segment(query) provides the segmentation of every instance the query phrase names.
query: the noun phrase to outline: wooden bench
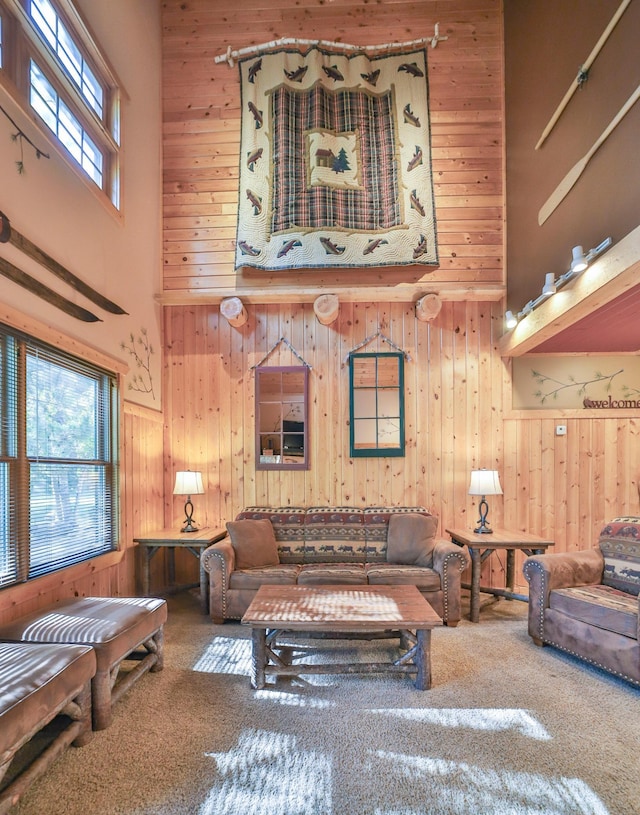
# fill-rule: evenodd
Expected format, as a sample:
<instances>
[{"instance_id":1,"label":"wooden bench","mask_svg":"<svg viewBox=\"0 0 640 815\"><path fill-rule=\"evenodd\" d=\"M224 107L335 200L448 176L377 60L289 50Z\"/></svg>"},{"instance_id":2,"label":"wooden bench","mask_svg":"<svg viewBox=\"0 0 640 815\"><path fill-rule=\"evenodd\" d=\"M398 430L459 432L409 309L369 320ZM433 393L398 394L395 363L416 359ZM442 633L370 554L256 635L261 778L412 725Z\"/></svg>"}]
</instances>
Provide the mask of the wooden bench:
<instances>
[{"instance_id":1,"label":"wooden bench","mask_svg":"<svg viewBox=\"0 0 640 815\"><path fill-rule=\"evenodd\" d=\"M164 624L167 618L166 600L154 598L94 598L75 599L21 618L0 627L0 640L47 643L70 643L90 646L96 651L97 669L91 683L93 730L102 730L111 724L113 705L134 682L149 670L156 672L163 669ZM121 664L125 661L135 660L137 664L126 671L120 672Z\"/></svg>"},{"instance_id":2,"label":"wooden bench","mask_svg":"<svg viewBox=\"0 0 640 815\"><path fill-rule=\"evenodd\" d=\"M91 680L96 670L96 656L93 648L87 646L0 642L0 783L6 776L9 782L0 789L0 815L7 813L17 802L32 782L41 775L70 743L80 747L91 738ZM17 754L34 736L59 715L68 717L68 723L53 735L45 749L33 760L17 770L11 778L12 763Z\"/></svg>"}]
</instances>

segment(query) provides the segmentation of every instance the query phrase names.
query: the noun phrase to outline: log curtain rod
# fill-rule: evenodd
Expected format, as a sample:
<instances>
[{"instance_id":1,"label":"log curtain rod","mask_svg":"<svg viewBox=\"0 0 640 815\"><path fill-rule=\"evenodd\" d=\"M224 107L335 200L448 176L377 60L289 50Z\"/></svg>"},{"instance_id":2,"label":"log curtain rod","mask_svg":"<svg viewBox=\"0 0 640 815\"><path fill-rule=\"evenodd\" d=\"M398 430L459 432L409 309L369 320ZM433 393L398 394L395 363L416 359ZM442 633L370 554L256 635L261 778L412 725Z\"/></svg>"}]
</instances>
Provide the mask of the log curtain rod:
<instances>
[{"instance_id":1,"label":"log curtain rod","mask_svg":"<svg viewBox=\"0 0 640 815\"><path fill-rule=\"evenodd\" d=\"M416 39L411 41L386 43L388 44L362 46L324 40L313 40L293 38L283 38L257 45L234 50L229 45L225 53L217 55L214 59L215 63L226 62L232 68L239 57L260 53L262 51L277 48L288 45L321 46L349 51L366 52L392 50L399 48L405 48L430 43L432 48L436 47L438 42L445 41L448 37L439 35L439 24L436 22L433 37Z\"/></svg>"}]
</instances>

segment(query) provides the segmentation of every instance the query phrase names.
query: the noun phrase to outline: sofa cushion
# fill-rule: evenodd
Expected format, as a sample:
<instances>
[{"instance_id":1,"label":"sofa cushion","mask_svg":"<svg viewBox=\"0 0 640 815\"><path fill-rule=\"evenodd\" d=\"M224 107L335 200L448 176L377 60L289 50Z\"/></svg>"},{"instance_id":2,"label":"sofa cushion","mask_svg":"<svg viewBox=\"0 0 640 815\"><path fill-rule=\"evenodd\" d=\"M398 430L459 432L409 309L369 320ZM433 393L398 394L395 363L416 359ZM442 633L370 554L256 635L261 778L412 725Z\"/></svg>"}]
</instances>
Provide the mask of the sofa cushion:
<instances>
[{"instance_id":1,"label":"sofa cushion","mask_svg":"<svg viewBox=\"0 0 640 815\"><path fill-rule=\"evenodd\" d=\"M310 507L305 518L305 548L304 559L305 563L319 563L332 562L336 560L364 564L364 531L363 522L364 512L361 508L345 507Z\"/></svg>"},{"instance_id":2,"label":"sofa cushion","mask_svg":"<svg viewBox=\"0 0 640 815\"><path fill-rule=\"evenodd\" d=\"M604 567L603 584L622 590L636 596L640 593L640 517L621 517L613 520L602 529L599 540L599 546L604 558Z\"/></svg>"},{"instance_id":3,"label":"sofa cushion","mask_svg":"<svg viewBox=\"0 0 640 815\"><path fill-rule=\"evenodd\" d=\"M598 584L554 590L550 592L549 603L550 607L572 618L601 629L637 639L638 633L638 598L613 587Z\"/></svg>"},{"instance_id":4,"label":"sofa cushion","mask_svg":"<svg viewBox=\"0 0 640 815\"><path fill-rule=\"evenodd\" d=\"M438 522L436 517L413 513L391 515L389 519L387 542L387 562L398 564L423 566L430 567L433 561L433 553Z\"/></svg>"},{"instance_id":5,"label":"sofa cushion","mask_svg":"<svg viewBox=\"0 0 640 815\"><path fill-rule=\"evenodd\" d=\"M432 569L415 566L384 563L385 564L367 564L365 568L367 577L367 582L372 585L414 585L419 589L425 591L439 591L441 587L440 575Z\"/></svg>"},{"instance_id":6,"label":"sofa cushion","mask_svg":"<svg viewBox=\"0 0 640 815\"><path fill-rule=\"evenodd\" d=\"M276 566L271 566L248 569L235 570L230 574L229 585L230 589L252 589L257 590L261 585L268 584L287 585L296 584L298 573L301 567L295 564L281 564Z\"/></svg>"},{"instance_id":7,"label":"sofa cushion","mask_svg":"<svg viewBox=\"0 0 640 815\"><path fill-rule=\"evenodd\" d=\"M431 515L424 507L368 507L364 511L365 549L366 563L384 563L387 559L387 543L389 519L394 515L414 514Z\"/></svg>"},{"instance_id":8,"label":"sofa cushion","mask_svg":"<svg viewBox=\"0 0 640 815\"><path fill-rule=\"evenodd\" d=\"M235 520L249 519L256 520L266 519L271 522L278 547L279 559L281 563L301 563L304 558L304 521L307 509L298 507L284 507L280 508L262 507L246 507L237 516Z\"/></svg>"},{"instance_id":9,"label":"sofa cushion","mask_svg":"<svg viewBox=\"0 0 640 815\"><path fill-rule=\"evenodd\" d=\"M266 566L279 565L279 558L277 544L271 522L266 519L254 520L245 519L237 521L227 522L226 526L231 540L231 544L234 549L237 569L247 569Z\"/></svg>"},{"instance_id":10,"label":"sofa cushion","mask_svg":"<svg viewBox=\"0 0 640 815\"><path fill-rule=\"evenodd\" d=\"M359 585L367 583L364 564L351 563L319 564L305 564L301 568L298 578L298 585L344 585Z\"/></svg>"}]
</instances>

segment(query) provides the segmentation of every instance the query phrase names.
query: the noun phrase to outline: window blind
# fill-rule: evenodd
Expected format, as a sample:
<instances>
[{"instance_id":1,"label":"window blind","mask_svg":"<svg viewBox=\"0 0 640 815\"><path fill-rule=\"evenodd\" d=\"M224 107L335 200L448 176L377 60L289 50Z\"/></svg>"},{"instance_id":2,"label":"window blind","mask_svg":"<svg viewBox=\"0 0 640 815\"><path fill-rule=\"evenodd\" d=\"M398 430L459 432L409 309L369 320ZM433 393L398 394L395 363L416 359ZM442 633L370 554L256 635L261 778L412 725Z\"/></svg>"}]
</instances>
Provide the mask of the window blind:
<instances>
[{"instance_id":1,"label":"window blind","mask_svg":"<svg viewBox=\"0 0 640 815\"><path fill-rule=\"evenodd\" d=\"M4 331L0 335L4 356L2 367L2 401L3 471L0 477L0 488L3 492L2 521L2 545L0 585L39 576L109 551L117 546L117 394L115 377L109 373L31 338Z\"/></svg>"}]
</instances>

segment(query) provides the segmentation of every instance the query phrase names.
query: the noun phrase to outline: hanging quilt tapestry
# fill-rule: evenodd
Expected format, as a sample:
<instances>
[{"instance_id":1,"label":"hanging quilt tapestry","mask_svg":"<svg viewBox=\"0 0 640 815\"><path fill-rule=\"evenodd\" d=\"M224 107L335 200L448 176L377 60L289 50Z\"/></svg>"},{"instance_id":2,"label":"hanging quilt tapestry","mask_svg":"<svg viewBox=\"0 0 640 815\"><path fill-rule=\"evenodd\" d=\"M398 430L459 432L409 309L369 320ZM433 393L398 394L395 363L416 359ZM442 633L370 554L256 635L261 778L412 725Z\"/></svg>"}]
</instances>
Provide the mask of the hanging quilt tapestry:
<instances>
[{"instance_id":1,"label":"hanging quilt tapestry","mask_svg":"<svg viewBox=\"0 0 640 815\"><path fill-rule=\"evenodd\" d=\"M349 56L328 52L314 46L305 52L285 50L242 59L239 63L242 95L240 177L235 269L249 267L265 270L438 264L431 165L426 52L423 48L374 58L361 53Z\"/></svg>"}]
</instances>

